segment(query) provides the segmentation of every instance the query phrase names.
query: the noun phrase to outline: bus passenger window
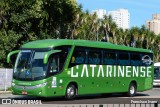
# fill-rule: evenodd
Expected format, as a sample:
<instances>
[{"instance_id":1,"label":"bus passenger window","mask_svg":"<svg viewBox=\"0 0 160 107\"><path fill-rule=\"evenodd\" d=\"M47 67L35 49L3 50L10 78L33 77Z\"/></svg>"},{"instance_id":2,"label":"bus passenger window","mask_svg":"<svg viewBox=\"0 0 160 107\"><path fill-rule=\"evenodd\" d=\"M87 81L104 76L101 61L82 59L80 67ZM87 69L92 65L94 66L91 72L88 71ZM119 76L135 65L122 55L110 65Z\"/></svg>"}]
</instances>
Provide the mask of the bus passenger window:
<instances>
[{"instance_id":1,"label":"bus passenger window","mask_svg":"<svg viewBox=\"0 0 160 107\"><path fill-rule=\"evenodd\" d=\"M136 54L132 53L130 54L131 64L133 66L140 66L141 64L140 54Z\"/></svg>"},{"instance_id":2,"label":"bus passenger window","mask_svg":"<svg viewBox=\"0 0 160 107\"><path fill-rule=\"evenodd\" d=\"M84 56L85 56L84 52L77 52L76 54L75 63L84 63Z\"/></svg>"},{"instance_id":3,"label":"bus passenger window","mask_svg":"<svg viewBox=\"0 0 160 107\"><path fill-rule=\"evenodd\" d=\"M103 64L114 65L116 62L116 54L112 52L104 52L103 57Z\"/></svg>"},{"instance_id":4,"label":"bus passenger window","mask_svg":"<svg viewBox=\"0 0 160 107\"><path fill-rule=\"evenodd\" d=\"M100 52L92 51L90 51L88 55L88 63L91 64L100 64L101 55Z\"/></svg>"},{"instance_id":5,"label":"bus passenger window","mask_svg":"<svg viewBox=\"0 0 160 107\"><path fill-rule=\"evenodd\" d=\"M129 55L128 52L124 53L125 52L120 52L118 58L118 64L121 65L130 65Z\"/></svg>"},{"instance_id":6,"label":"bus passenger window","mask_svg":"<svg viewBox=\"0 0 160 107\"><path fill-rule=\"evenodd\" d=\"M81 49L76 48L73 53L72 57L71 58L69 67L72 67L80 64L84 64L85 62L85 57L86 55L85 50L84 50L80 48Z\"/></svg>"}]
</instances>

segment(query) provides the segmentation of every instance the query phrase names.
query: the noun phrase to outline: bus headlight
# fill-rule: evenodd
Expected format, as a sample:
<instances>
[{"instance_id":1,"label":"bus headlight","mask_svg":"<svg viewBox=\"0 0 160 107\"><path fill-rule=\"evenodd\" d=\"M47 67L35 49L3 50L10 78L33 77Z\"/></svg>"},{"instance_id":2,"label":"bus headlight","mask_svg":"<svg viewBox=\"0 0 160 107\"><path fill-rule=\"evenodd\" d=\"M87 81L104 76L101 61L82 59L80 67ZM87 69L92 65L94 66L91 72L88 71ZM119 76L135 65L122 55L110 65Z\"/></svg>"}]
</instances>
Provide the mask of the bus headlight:
<instances>
[{"instance_id":1,"label":"bus headlight","mask_svg":"<svg viewBox=\"0 0 160 107\"><path fill-rule=\"evenodd\" d=\"M44 83L36 85L36 88L38 88L46 86L47 83Z\"/></svg>"}]
</instances>

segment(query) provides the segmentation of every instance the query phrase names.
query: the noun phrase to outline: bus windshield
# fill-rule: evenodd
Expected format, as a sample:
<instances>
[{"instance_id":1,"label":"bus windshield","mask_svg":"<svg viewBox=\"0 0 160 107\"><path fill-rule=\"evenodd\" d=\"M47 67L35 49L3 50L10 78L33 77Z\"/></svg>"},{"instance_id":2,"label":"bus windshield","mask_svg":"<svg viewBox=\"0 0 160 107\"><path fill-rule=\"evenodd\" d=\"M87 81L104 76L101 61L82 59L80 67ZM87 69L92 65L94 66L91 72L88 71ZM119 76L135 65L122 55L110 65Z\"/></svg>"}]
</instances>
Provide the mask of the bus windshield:
<instances>
[{"instance_id":1,"label":"bus windshield","mask_svg":"<svg viewBox=\"0 0 160 107\"><path fill-rule=\"evenodd\" d=\"M46 77L46 71L47 65L45 64L43 64L43 59L46 52L42 51L28 50L23 50L19 52L15 65L14 69L13 78L17 79L18 80L37 80L42 79Z\"/></svg>"},{"instance_id":2,"label":"bus windshield","mask_svg":"<svg viewBox=\"0 0 160 107\"><path fill-rule=\"evenodd\" d=\"M160 79L160 67L155 67L154 70L154 79Z\"/></svg>"}]
</instances>

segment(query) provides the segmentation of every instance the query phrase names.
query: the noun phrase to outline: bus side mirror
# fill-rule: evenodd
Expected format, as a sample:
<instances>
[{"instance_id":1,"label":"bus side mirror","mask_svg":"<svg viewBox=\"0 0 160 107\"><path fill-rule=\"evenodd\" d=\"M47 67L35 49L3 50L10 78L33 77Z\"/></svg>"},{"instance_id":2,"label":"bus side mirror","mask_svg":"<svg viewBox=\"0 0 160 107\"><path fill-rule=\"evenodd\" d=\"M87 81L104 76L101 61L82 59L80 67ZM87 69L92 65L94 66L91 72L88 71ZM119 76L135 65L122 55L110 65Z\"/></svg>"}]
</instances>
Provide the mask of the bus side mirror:
<instances>
[{"instance_id":1,"label":"bus side mirror","mask_svg":"<svg viewBox=\"0 0 160 107\"><path fill-rule=\"evenodd\" d=\"M20 50L16 50L11 52L7 55L7 63L14 62L15 62L16 58L15 54L18 54Z\"/></svg>"},{"instance_id":2,"label":"bus side mirror","mask_svg":"<svg viewBox=\"0 0 160 107\"><path fill-rule=\"evenodd\" d=\"M49 56L54 53L57 53L62 51L60 50L52 50L48 52L44 55L44 58L43 63L46 64L47 64Z\"/></svg>"}]
</instances>

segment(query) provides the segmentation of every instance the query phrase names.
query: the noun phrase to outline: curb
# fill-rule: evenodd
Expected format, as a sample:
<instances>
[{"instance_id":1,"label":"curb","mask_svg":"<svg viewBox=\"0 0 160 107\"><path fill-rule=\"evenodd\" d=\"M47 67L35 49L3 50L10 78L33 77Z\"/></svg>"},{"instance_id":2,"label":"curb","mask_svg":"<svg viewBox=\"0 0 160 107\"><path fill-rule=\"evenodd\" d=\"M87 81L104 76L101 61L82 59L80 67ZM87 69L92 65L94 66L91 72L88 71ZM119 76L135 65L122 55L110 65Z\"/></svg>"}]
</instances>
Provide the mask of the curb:
<instances>
[{"instance_id":1,"label":"curb","mask_svg":"<svg viewBox=\"0 0 160 107\"><path fill-rule=\"evenodd\" d=\"M13 92L9 91L0 91L0 94L11 94Z\"/></svg>"}]
</instances>

